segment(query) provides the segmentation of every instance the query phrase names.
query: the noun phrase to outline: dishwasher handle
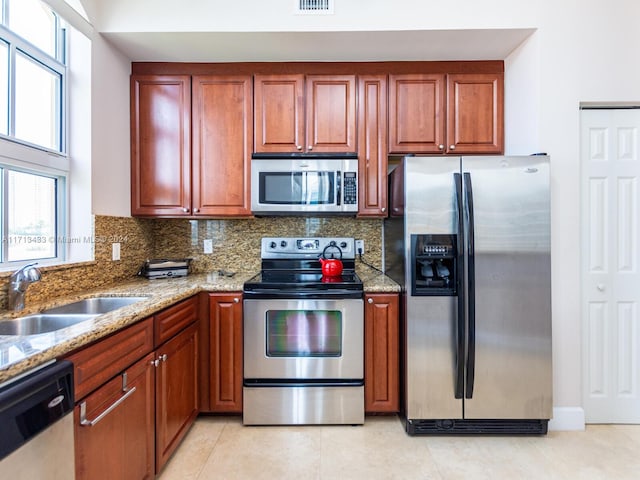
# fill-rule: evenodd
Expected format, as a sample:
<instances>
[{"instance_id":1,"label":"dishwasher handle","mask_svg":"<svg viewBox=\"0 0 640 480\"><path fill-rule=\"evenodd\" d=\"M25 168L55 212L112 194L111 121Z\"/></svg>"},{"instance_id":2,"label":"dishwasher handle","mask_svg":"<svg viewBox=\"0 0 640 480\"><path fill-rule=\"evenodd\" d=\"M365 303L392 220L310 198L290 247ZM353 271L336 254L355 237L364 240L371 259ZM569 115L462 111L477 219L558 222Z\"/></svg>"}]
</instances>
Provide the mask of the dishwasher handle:
<instances>
[{"instance_id":1,"label":"dishwasher handle","mask_svg":"<svg viewBox=\"0 0 640 480\"><path fill-rule=\"evenodd\" d=\"M94 426L98 423L121 404L136 391L136 386L129 388L127 385L127 374L125 371L122 375L122 391L124 394L117 400L101 413L93 420L87 420L86 415L86 401L83 401L80 405L80 425L88 427Z\"/></svg>"},{"instance_id":2,"label":"dishwasher handle","mask_svg":"<svg viewBox=\"0 0 640 480\"><path fill-rule=\"evenodd\" d=\"M95 425L98 423L136 391L136 387L131 387L133 388L127 390L126 393L117 400L93 420L86 420L86 400L80 404L80 425L90 427Z\"/></svg>"}]
</instances>

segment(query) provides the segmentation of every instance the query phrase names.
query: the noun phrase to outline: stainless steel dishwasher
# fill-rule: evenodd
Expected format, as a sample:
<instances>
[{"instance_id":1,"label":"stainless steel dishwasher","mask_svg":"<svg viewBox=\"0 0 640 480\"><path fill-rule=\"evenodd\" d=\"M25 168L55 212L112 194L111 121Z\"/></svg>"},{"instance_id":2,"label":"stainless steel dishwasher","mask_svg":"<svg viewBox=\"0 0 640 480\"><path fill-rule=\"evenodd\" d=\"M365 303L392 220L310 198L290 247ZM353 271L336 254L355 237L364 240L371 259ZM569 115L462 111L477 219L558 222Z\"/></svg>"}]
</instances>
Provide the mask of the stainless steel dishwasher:
<instances>
[{"instance_id":1,"label":"stainless steel dishwasher","mask_svg":"<svg viewBox=\"0 0 640 480\"><path fill-rule=\"evenodd\" d=\"M0 386L0 423L2 430L0 437L0 478L16 480L71 480L75 479L73 423L73 383L73 365L67 361L58 361L10 383Z\"/></svg>"}]
</instances>

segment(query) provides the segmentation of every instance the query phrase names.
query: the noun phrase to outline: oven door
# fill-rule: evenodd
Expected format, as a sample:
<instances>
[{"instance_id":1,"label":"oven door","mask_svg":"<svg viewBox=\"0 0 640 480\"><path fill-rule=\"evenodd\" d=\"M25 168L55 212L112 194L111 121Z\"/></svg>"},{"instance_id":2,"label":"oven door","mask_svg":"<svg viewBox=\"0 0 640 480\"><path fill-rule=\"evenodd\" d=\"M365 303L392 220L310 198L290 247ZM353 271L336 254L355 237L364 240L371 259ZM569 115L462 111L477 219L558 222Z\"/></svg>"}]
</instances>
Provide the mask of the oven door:
<instances>
[{"instance_id":1,"label":"oven door","mask_svg":"<svg viewBox=\"0 0 640 480\"><path fill-rule=\"evenodd\" d=\"M364 373L363 345L364 341L364 312L362 299L260 299L244 301L244 380L261 380L267 382L280 380L345 381L363 379Z\"/></svg>"}]
</instances>

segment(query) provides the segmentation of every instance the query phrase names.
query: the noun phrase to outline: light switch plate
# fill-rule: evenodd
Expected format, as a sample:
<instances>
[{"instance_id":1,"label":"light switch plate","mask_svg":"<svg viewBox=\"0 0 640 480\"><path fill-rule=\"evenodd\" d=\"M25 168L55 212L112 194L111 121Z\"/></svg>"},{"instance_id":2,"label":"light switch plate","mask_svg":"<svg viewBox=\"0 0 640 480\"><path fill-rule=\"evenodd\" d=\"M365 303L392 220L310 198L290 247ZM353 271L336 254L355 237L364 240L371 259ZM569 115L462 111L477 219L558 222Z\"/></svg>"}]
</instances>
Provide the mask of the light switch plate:
<instances>
[{"instance_id":1,"label":"light switch plate","mask_svg":"<svg viewBox=\"0 0 640 480\"><path fill-rule=\"evenodd\" d=\"M120 260L121 248L120 249L121 245L120 243L112 243L112 261L116 261Z\"/></svg>"},{"instance_id":2,"label":"light switch plate","mask_svg":"<svg viewBox=\"0 0 640 480\"><path fill-rule=\"evenodd\" d=\"M356 254L363 254L365 253L364 246L364 240L355 240L355 246Z\"/></svg>"},{"instance_id":3,"label":"light switch plate","mask_svg":"<svg viewBox=\"0 0 640 480\"><path fill-rule=\"evenodd\" d=\"M205 254L209 254L213 253L213 244L212 239L205 239L203 242L204 255Z\"/></svg>"}]
</instances>

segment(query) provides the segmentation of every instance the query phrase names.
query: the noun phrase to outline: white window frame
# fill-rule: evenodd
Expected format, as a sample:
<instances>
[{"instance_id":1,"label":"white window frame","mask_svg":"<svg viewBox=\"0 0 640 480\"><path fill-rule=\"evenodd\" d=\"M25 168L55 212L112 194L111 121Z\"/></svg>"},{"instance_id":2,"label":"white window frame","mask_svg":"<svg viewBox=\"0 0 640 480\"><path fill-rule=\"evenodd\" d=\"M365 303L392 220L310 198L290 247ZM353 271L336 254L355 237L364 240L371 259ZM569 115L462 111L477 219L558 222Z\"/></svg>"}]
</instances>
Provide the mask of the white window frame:
<instances>
[{"instance_id":1,"label":"white window frame","mask_svg":"<svg viewBox=\"0 0 640 480\"><path fill-rule=\"evenodd\" d=\"M35 261L40 265L58 264L65 261L68 253L65 243L58 240L67 236L69 209L69 179L71 162L67 154L67 147L69 143L67 113L69 109L68 78L68 67L63 63L67 57L68 45L64 28L61 24L61 17L51 9L56 18L56 55L58 59L52 57L10 30L5 25L8 13L6 1L0 0L2 4L2 21L0 25L0 37L8 44L9 66L9 135L0 134L0 165L12 170L57 178L56 213L56 257L11 262L6 260L6 248L2 248L2 255L0 259L0 270L13 269L22 265ZM59 151L31 143L15 137L15 60L18 51L56 73L60 76L60 83L56 134L59 144ZM5 194L3 190L2 207L0 227L3 239L6 239L8 221L5 215L4 199ZM51 8L48 4L43 2L47 7Z\"/></svg>"}]
</instances>

